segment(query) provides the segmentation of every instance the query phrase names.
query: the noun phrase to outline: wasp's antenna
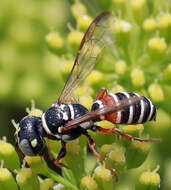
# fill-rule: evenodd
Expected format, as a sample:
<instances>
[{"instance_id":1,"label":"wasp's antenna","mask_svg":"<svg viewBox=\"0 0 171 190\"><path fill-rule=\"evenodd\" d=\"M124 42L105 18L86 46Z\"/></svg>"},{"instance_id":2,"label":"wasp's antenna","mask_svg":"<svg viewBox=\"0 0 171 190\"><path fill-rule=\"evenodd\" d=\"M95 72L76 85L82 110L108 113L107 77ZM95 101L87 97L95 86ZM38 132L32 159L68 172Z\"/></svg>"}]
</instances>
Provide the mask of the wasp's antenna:
<instances>
[{"instance_id":1,"label":"wasp's antenna","mask_svg":"<svg viewBox=\"0 0 171 190\"><path fill-rule=\"evenodd\" d=\"M31 103L31 108L30 110L27 106L26 111L29 115L31 111L35 109L35 102L32 98Z\"/></svg>"},{"instance_id":2,"label":"wasp's antenna","mask_svg":"<svg viewBox=\"0 0 171 190\"><path fill-rule=\"evenodd\" d=\"M19 123L16 123L15 120L11 120L11 122L15 128L17 132L17 130L19 129Z\"/></svg>"}]
</instances>

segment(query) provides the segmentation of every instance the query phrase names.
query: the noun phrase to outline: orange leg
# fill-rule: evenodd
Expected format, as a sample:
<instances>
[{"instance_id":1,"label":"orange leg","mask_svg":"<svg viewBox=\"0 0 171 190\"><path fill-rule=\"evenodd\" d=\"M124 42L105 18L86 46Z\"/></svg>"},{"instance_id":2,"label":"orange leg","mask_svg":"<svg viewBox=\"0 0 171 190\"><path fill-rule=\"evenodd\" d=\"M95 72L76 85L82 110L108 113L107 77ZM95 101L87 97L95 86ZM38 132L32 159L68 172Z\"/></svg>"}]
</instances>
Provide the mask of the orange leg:
<instances>
[{"instance_id":1,"label":"orange leg","mask_svg":"<svg viewBox=\"0 0 171 190\"><path fill-rule=\"evenodd\" d=\"M111 171L112 175L114 175L114 176L116 180L117 183L118 181L118 176L115 170L115 169L112 168L108 162L107 162L105 157L100 154L97 150L95 146L95 142L94 141L88 133L83 134L88 138L88 143L90 148L93 152L100 160L104 161L105 164L107 168Z\"/></svg>"},{"instance_id":2,"label":"orange leg","mask_svg":"<svg viewBox=\"0 0 171 190\"><path fill-rule=\"evenodd\" d=\"M105 92L107 95L107 89L106 88L102 88L98 94L96 98L96 100L101 100L104 96Z\"/></svg>"},{"instance_id":3,"label":"orange leg","mask_svg":"<svg viewBox=\"0 0 171 190\"><path fill-rule=\"evenodd\" d=\"M66 143L63 141L61 141L62 145L62 147L55 161L55 164L61 167L70 168L64 164L59 162L66 154Z\"/></svg>"},{"instance_id":4,"label":"orange leg","mask_svg":"<svg viewBox=\"0 0 171 190\"><path fill-rule=\"evenodd\" d=\"M50 160L54 161L55 165L59 167L63 167L67 168L69 167L64 164L59 162L61 158L62 159L65 155L66 153L66 149L65 144L66 143L62 142L62 147L56 159L55 160L52 154L50 146L49 139L48 140L48 155L50 159Z\"/></svg>"},{"instance_id":5,"label":"orange leg","mask_svg":"<svg viewBox=\"0 0 171 190\"><path fill-rule=\"evenodd\" d=\"M145 139L134 137L122 132L117 128L105 129L100 127L96 129L98 130L97 131L102 133L105 134L117 133L119 135L128 140L131 140L143 142L159 142L162 140L159 138Z\"/></svg>"}]
</instances>

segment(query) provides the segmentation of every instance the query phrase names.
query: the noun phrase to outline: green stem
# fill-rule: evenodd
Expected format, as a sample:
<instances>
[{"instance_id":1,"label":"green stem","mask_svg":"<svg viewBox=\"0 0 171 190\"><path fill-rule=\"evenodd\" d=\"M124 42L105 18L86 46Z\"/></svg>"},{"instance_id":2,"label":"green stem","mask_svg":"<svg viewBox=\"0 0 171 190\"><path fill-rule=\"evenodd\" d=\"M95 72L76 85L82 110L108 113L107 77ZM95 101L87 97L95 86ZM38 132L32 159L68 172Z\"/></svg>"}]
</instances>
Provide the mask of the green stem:
<instances>
[{"instance_id":1,"label":"green stem","mask_svg":"<svg viewBox=\"0 0 171 190\"><path fill-rule=\"evenodd\" d=\"M56 173L49 169L47 174L46 175L50 178L60 183L61 184L62 184L66 187L71 190L79 190L76 186L72 184L68 181L59 175L56 174Z\"/></svg>"}]
</instances>

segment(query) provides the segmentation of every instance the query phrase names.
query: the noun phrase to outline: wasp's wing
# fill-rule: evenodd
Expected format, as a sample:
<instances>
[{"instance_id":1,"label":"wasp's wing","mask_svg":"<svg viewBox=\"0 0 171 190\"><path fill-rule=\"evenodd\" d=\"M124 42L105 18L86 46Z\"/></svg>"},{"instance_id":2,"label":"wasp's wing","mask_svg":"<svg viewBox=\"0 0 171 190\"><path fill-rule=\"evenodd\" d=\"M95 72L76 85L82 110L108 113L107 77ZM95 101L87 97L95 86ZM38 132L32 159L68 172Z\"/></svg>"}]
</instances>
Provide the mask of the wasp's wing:
<instances>
[{"instance_id":1,"label":"wasp's wing","mask_svg":"<svg viewBox=\"0 0 171 190\"><path fill-rule=\"evenodd\" d=\"M98 63L103 51L102 51L105 47L110 45L113 44L114 40L114 34L112 37L112 34L110 30L113 20L114 22L114 17L111 13L107 12L104 12L95 18L89 27L82 40L72 69L68 79L57 102L55 102L59 104L63 103L67 103L70 99L70 97L73 91L77 86L81 80L82 80L93 70L94 66Z\"/></svg>"},{"instance_id":2,"label":"wasp's wing","mask_svg":"<svg viewBox=\"0 0 171 190\"><path fill-rule=\"evenodd\" d=\"M91 112L89 112L86 114L76 119L72 120L69 122L63 127L61 127L61 130L62 132L67 131L78 126L82 123L87 121L94 120L98 119L101 115L105 115L119 111L121 111L127 107L133 105L134 105L139 102L142 98L143 97L129 97L131 98L121 100L121 101L116 104L114 104L108 105Z\"/></svg>"}]
</instances>

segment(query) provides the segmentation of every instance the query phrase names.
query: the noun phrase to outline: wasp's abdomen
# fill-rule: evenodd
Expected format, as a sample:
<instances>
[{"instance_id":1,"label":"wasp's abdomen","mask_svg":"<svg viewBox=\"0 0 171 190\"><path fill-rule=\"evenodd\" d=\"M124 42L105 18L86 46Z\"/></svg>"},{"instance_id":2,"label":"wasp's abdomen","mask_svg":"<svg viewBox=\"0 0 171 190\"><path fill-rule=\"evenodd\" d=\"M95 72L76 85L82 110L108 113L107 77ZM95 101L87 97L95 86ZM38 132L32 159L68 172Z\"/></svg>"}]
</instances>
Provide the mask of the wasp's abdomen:
<instances>
[{"instance_id":1,"label":"wasp's abdomen","mask_svg":"<svg viewBox=\"0 0 171 190\"><path fill-rule=\"evenodd\" d=\"M155 107L149 99L140 95L136 93L132 93L122 92L121 93L117 93L115 94L109 93L100 100L98 100L93 104L92 109L93 110L97 109L99 103L99 107L106 106L111 104L115 104L123 100L129 99L131 97L141 97L140 101L133 105L127 106L122 110L114 113L105 115L105 120L107 120L113 123L120 124L137 124L144 123L148 121L155 120L156 116L156 109Z\"/></svg>"}]
</instances>

